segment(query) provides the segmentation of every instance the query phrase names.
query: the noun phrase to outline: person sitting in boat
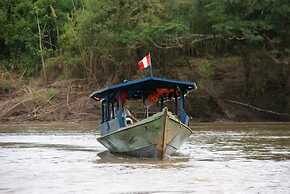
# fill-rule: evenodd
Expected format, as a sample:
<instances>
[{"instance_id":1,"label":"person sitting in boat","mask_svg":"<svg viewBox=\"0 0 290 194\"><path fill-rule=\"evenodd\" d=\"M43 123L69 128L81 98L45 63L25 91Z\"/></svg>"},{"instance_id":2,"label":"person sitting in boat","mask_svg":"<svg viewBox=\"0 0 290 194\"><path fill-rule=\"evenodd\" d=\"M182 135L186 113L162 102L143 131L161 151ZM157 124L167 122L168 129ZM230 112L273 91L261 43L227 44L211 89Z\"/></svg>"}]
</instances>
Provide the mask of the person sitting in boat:
<instances>
[{"instance_id":1,"label":"person sitting in boat","mask_svg":"<svg viewBox=\"0 0 290 194\"><path fill-rule=\"evenodd\" d=\"M126 124L129 125L133 124L133 123L138 121L138 119L130 112L128 108L124 106L124 111L126 120Z\"/></svg>"}]
</instances>

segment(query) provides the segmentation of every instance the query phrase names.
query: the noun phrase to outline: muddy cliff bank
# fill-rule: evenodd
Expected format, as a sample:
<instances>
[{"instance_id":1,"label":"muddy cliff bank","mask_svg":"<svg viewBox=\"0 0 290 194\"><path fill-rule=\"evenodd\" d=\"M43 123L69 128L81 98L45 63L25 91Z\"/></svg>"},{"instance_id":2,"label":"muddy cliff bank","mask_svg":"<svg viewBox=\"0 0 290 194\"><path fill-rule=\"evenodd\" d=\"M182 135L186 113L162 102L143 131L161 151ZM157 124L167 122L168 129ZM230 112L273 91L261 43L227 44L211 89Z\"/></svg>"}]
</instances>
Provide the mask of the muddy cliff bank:
<instances>
[{"instance_id":1,"label":"muddy cliff bank","mask_svg":"<svg viewBox=\"0 0 290 194\"><path fill-rule=\"evenodd\" d=\"M290 121L290 89L289 64L284 64L283 67L273 68L273 63L266 64L264 59L260 61L256 58L255 63L251 62L246 63L241 57L225 57L221 58L193 58L185 63L176 65L175 68L161 69L156 69L154 73L157 76L175 79L188 80L196 80L199 89L191 93L187 97L186 108L193 121ZM49 80L45 82L39 78L30 79L30 80L21 79L16 75L11 75L7 76L2 73L2 78L0 90L0 118L1 122L9 122L44 121L95 121L99 119L100 107L96 102L89 98L89 94L95 90L122 81L122 76L117 76L113 73L106 76L107 78L106 82L101 82L83 79L59 79L56 69ZM145 75L137 74L127 79L137 79ZM254 64L247 70L248 63Z\"/></svg>"}]
</instances>

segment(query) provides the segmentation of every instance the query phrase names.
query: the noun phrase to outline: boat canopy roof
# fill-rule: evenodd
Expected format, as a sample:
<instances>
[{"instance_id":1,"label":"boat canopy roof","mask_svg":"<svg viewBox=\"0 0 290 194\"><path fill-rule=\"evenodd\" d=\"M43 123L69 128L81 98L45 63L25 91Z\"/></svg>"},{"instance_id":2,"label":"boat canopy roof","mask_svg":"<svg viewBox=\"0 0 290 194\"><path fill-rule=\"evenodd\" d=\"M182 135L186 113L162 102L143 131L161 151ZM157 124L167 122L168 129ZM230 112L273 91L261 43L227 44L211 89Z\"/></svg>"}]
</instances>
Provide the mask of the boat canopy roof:
<instances>
[{"instance_id":1,"label":"boat canopy roof","mask_svg":"<svg viewBox=\"0 0 290 194\"><path fill-rule=\"evenodd\" d=\"M180 91L184 94L185 94L190 91L196 89L197 87L195 82L183 81L167 79L156 77L147 77L142 79L136 80L125 81L122 83L114 85L111 86L94 92L89 96L97 101L105 99L111 99L115 98L118 94L119 92L126 91L128 96L127 95L128 99L141 99L145 96L144 95L148 94L152 91L159 88L176 89Z\"/></svg>"}]
</instances>

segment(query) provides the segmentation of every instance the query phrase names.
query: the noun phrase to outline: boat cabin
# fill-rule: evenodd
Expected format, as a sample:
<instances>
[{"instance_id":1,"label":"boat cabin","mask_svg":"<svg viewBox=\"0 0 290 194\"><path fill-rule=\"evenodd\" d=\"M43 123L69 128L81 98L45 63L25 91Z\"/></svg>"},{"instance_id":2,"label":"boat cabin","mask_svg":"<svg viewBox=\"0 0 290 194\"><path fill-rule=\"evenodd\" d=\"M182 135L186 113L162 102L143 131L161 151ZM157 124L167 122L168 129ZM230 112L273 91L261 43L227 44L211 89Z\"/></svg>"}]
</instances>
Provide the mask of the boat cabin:
<instances>
[{"instance_id":1,"label":"boat cabin","mask_svg":"<svg viewBox=\"0 0 290 194\"><path fill-rule=\"evenodd\" d=\"M173 109L172 111L182 123L188 125L189 118L184 109L185 103L185 97L188 92L197 88L195 82L191 82L165 79L156 77L148 77L140 80L124 81L124 82L92 93L90 97L97 101L101 101L101 136L105 135L121 128L135 124L138 120L130 112L126 107L127 101L133 100L142 102L144 109L144 118L149 117L152 112L151 109L154 105L161 111L169 101L173 102Z\"/></svg>"}]
</instances>

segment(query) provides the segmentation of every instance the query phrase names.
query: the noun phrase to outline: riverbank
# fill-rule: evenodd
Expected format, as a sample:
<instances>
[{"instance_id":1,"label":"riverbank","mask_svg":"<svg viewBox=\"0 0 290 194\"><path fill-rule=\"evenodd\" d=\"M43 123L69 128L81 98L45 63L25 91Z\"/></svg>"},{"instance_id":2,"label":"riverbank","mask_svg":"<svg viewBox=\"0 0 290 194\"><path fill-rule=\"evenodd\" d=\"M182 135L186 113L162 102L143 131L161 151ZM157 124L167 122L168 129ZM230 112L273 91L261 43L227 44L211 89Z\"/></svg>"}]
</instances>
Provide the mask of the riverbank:
<instances>
[{"instance_id":1,"label":"riverbank","mask_svg":"<svg viewBox=\"0 0 290 194\"><path fill-rule=\"evenodd\" d=\"M0 125L0 133L18 133L25 132L36 133L60 132L84 132L95 133L99 125L99 121L80 121L79 122L75 121L54 121L48 122L34 121L30 121L15 123L16 122L2 123ZM253 130L263 130L266 128L273 130L277 129L278 130L290 130L290 122L232 122L228 121L226 122L191 122L190 126L194 131L205 130L216 130L214 131L223 130L230 130L228 131L237 130L244 130L248 129Z\"/></svg>"},{"instance_id":2,"label":"riverbank","mask_svg":"<svg viewBox=\"0 0 290 194\"><path fill-rule=\"evenodd\" d=\"M191 58L189 64L185 62L178 65L178 74L176 74L176 68L171 68L155 72L155 76L181 80L195 80L199 89L187 95L186 104L186 111L194 121L208 122L219 121L257 122L258 121L290 121L290 116L289 112L290 104L290 78L287 74L281 86L279 78L279 72L278 69L272 79L268 78L262 86L255 82L260 79L264 79L263 74L256 74L249 80L242 57L237 56L228 56L230 57L210 58ZM100 119L100 105L88 97L94 91L110 85L122 82L124 79L120 76L107 77L106 82L101 82L97 77L95 81L84 79L64 79L61 71L54 70L55 77L51 75L49 80L45 81L40 77L23 78L21 75L0 71L0 122L19 123L30 121L41 121L45 122L58 121L70 121L74 122L87 121L94 121ZM262 62L258 62L262 64L257 65L256 71L260 72L264 71L268 72L274 65L269 62L267 71L263 68ZM128 77L125 79L140 79L143 75L136 73L134 76ZM284 67L290 69L289 64Z\"/></svg>"},{"instance_id":3,"label":"riverbank","mask_svg":"<svg viewBox=\"0 0 290 194\"><path fill-rule=\"evenodd\" d=\"M28 132L33 132L38 133L54 131L55 132L59 131L72 132L90 132L94 133L99 123L98 121L78 121L80 122L74 121L53 121L49 122L39 121L26 121L24 122L11 122L1 123L0 126L0 133L7 133Z\"/></svg>"},{"instance_id":4,"label":"riverbank","mask_svg":"<svg viewBox=\"0 0 290 194\"><path fill-rule=\"evenodd\" d=\"M21 80L16 77L12 77L7 82L6 90L0 90L0 123L6 124L44 122L92 122L100 120L100 104L89 98L90 93L102 87L95 84L91 84L83 79L55 80L45 83L41 80L36 79L30 80ZM251 105L225 99L223 95L215 96L205 90L203 85L198 90L189 94L187 100L186 108L193 122L214 122L219 121L223 122L236 121L240 122L275 121L289 121L290 116L287 114L282 114L269 110L261 109ZM227 91L227 87L222 90ZM230 95L227 95L230 100ZM185 69L181 71L186 72Z\"/></svg>"},{"instance_id":5,"label":"riverbank","mask_svg":"<svg viewBox=\"0 0 290 194\"><path fill-rule=\"evenodd\" d=\"M23 81L17 85L11 86L11 90L5 93L4 92L0 93L0 123L12 123L35 122L68 121L72 122L89 121L99 120L99 114L97 114L99 109L98 104L89 98L90 91L94 90L93 87L89 89L88 84L86 84L84 80L62 80L50 82L45 84L40 81L34 81L35 82L27 81Z\"/></svg>"}]
</instances>

